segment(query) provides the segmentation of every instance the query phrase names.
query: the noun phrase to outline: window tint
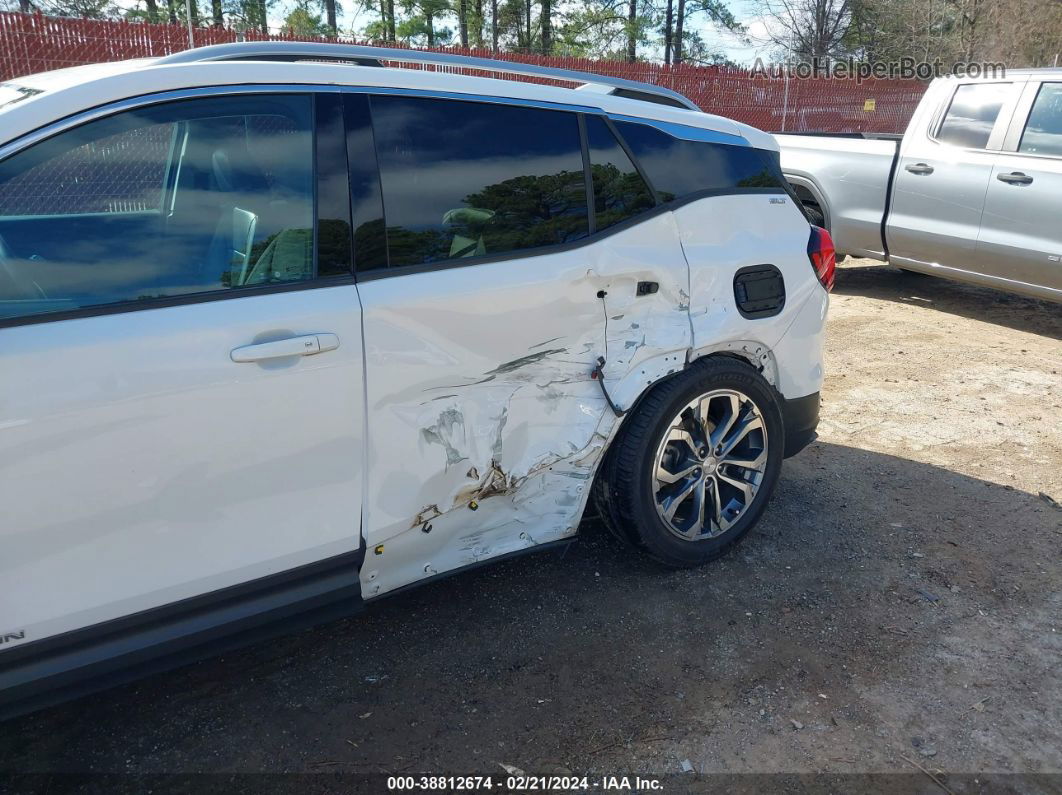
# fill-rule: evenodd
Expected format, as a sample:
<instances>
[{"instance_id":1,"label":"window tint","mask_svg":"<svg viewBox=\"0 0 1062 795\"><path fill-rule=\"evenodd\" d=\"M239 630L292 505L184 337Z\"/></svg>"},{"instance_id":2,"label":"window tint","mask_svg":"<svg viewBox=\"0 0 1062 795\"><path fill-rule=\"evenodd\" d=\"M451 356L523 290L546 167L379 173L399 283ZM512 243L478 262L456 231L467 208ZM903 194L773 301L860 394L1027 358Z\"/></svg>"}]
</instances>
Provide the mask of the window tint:
<instances>
[{"instance_id":1,"label":"window tint","mask_svg":"<svg viewBox=\"0 0 1062 795\"><path fill-rule=\"evenodd\" d=\"M396 266L503 253L574 241L588 234L587 204L577 118L571 113L495 104L376 95L371 101L385 212L389 265Z\"/></svg>"},{"instance_id":2,"label":"window tint","mask_svg":"<svg viewBox=\"0 0 1062 795\"><path fill-rule=\"evenodd\" d=\"M1019 152L1053 155L1062 155L1062 83L1044 83L1039 90L1024 131L1019 148Z\"/></svg>"},{"instance_id":3,"label":"window tint","mask_svg":"<svg viewBox=\"0 0 1062 795\"><path fill-rule=\"evenodd\" d=\"M938 132L937 137L940 141L951 145L969 148L984 148L987 144L993 128L1007 94L1011 89L1011 84L992 84L987 83L962 85L958 87Z\"/></svg>"},{"instance_id":4,"label":"window tint","mask_svg":"<svg viewBox=\"0 0 1062 795\"><path fill-rule=\"evenodd\" d=\"M0 162L0 316L15 316L313 278L313 152L310 97L293 95L280 97L227 97L168 103L118 114L60 134Z\"/></svg>"},{"instance_id":5,"label":"window tint","mask_svg":"<svg viewBox=\"0 0 1062 795\"><path fill-rule=\"evenodd\" d=\"M744 188L780 188L781 184L764 151L749 147L682 140L649 125L637 123L617 122L617 127L662 200L666 201L700 191L711 190L730 190Z\"/></svg>"},{"instance_id":6,"label":"window tint","mask_svg":"<svg viewBox=\"0 0 1062 795\"><path fill-rule=\"evenodd\" d=\"M346 164L346 147L343 96L333 93L323 93L316 96L314 103L316 137L315 156L317 165L316 200L317 227L316 242L316 272L318 277L351 276L353 268L351 246L351 209Z\"/></svg>"},{"instance_id":7,"label":"window tint","mask_svg":"<svg viewBox=\"0 0 1062 795\"><path fill-rule=\"evenodd\" d=\"M632 162L602 118L595 116L587 116L586 126L593 187L596 230L601 230L653 207L655 203L652 194Z\"/></svg>"},{"instance_id":8,"label":"window tint","mask_svg":"<svg viewBox=\"0 0 1062 795\"><path fill-rule=\"evenodd\" d=\"M349 165L356 268L363 270L387 266L386 239L382 201L368 95L362 94L346 94L344 98L346 104L347 158Z\"/></svg>"}]
</instances>

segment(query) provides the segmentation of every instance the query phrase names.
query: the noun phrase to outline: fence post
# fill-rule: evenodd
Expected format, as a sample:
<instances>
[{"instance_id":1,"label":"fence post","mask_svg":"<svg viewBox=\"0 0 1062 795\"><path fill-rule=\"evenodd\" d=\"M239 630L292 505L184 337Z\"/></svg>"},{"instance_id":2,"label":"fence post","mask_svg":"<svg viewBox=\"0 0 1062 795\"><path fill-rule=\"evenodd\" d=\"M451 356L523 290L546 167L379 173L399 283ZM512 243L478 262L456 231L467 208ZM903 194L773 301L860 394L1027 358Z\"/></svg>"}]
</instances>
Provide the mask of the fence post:
<instances>
[{"instance_id":1,"label":"fence post","mask_svg":"<svg viewBox=\"0 0 1062 795\"><path fill-rule=\"evenodd\" d=\"M789 67L788 62L784 66L784 90L783 111L781 128L781 132L786 132L786 125L789 95Z\"/></svg>"}]
</instances>

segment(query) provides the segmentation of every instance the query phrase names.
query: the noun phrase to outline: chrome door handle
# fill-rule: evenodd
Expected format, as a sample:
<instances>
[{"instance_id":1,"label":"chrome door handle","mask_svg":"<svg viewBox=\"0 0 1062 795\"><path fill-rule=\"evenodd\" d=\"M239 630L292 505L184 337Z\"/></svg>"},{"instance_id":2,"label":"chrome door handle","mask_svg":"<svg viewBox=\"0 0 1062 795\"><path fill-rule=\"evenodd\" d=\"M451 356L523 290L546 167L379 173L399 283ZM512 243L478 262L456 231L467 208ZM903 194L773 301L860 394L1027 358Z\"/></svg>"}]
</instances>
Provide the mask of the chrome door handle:
<instances>
[{"instance_id":1,"label":"chrome door handle","mask_svg":"<svg viewBox=\"0 0 1062 795\"><path fill-rule=\"evenodd\" d=\"M905 166L905 168L908 172L919 175L924 175L933 174L934 168L925 163L918 163L916 164L910 164Z\"/></svg>"},{"instance_id":2,"label":"chrome door handle","mask_svg":"<svg viewBox=\"0 0 1062 795\"><path fill-rule=\"evenodd\" d=\"M1023 185L1027 185L1033 183L1033 178L1021 172L1010 172L1012 173L1001 174L1003 173L997 175L997 179L1008 184Z\"/></svg>"},{"instance_id":3,"label":"chrome door handle","mask_svg":"<svg viewBox=\"0 0 1062 795\"><path fill-rule=\"evenodd\" d=\"M259 361L298 356L306 356L337 349L339 345L339 339L335 334L324 333L293 337L269 342L244 346L233 349L230 354L231 360L238 363Z\"/></svg>"}]
</instances>

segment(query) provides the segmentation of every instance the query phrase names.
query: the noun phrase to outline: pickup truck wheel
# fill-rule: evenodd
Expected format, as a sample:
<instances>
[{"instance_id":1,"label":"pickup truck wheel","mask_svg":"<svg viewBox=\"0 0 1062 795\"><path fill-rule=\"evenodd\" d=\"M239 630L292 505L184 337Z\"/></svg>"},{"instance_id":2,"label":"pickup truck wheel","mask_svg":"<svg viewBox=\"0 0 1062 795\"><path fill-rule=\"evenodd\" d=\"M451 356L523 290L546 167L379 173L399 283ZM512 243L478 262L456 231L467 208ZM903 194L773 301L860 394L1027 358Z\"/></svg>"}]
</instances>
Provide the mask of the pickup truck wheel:
<instances>
[{"instance_id":1,"label":"pickup truck wheel","mask_svg":"<svg viewBox=\"0 0 1062 795\"><path fill-rule=\"evenodd\" d=\"M685 567L702 564L722 555L744 537L760 518L779 476L784 448L784 430L779 401L774 390L750 364L731 358L711 358L695 364L680 375L661 384L645 397L634 416L628 419L609 453L602 487L606 492L602 516L617 536L643 546L648 553L668 566Z\"/></svg>"}]
</instances>

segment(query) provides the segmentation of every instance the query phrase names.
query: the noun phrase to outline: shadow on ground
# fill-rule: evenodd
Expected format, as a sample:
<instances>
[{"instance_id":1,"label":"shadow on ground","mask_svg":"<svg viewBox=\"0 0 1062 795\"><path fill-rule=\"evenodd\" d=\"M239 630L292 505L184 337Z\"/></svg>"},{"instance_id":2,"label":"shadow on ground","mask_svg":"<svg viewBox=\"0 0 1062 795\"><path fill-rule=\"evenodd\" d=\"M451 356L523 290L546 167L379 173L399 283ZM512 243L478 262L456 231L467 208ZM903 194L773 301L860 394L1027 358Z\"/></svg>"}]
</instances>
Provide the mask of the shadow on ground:
<instances>
[{"instance_id":1,"label":"shadow on ground","mask_svg":"<svg viewBox=\"0 0 1062 795\"><path fill-rule=\"evenodd\" d=\"M676 773L685 759L699 772L913 771L903 757L954 771L1041 772L1062 769L1062 706L1058 682L1060 595L1057 556L1062 513L1035 496L896 457L821 442L785 464L782 482L762 523L731 556L699 570L672 572L612 543L594 522L585 522L579 543L452 578L384 601L359 615L0 725L0 772L152 772L501 773L500 762L532 771ZM856 273L844 289L866 289L876 276Z\"/></svg>"},{"instance_id":2,"label":"shadow on ground","mask_svg":"<svg viewBox=\"0 0 1062 795\"><path fill-rule=\"evenodd\" d=\"M864 260L847 261L839 268L834 292L841 295L855 295L930 308L942 312L1062 340L1062 305L916 273L905 272L893 267Z\"/></svg>"}]
</instances>

